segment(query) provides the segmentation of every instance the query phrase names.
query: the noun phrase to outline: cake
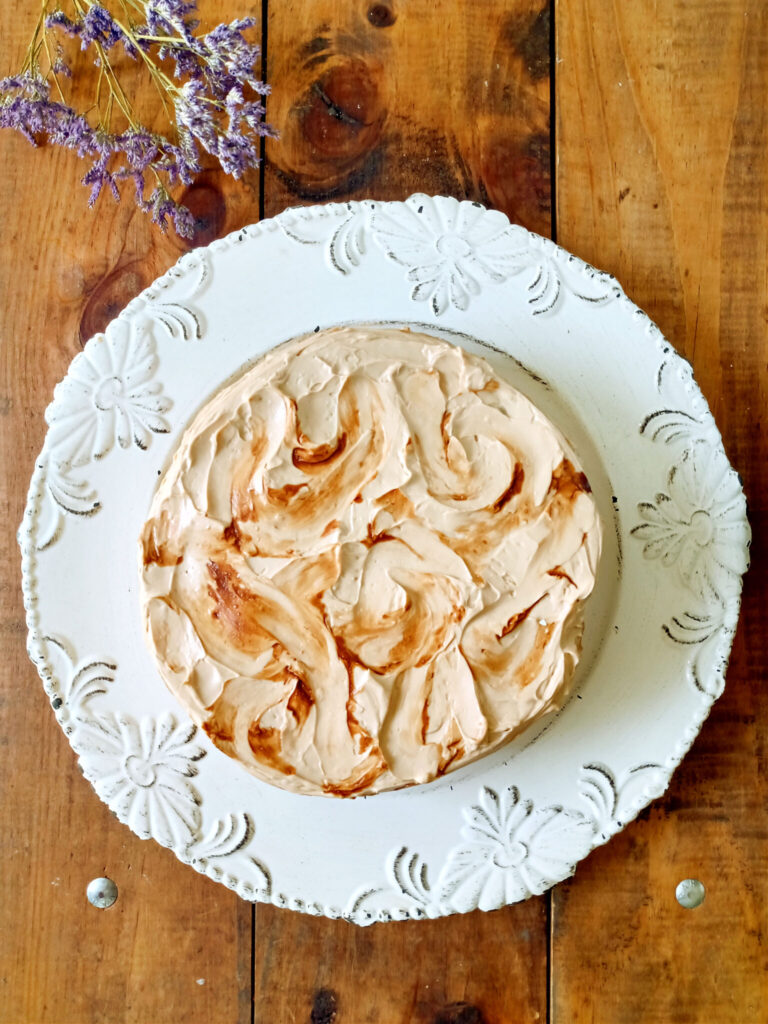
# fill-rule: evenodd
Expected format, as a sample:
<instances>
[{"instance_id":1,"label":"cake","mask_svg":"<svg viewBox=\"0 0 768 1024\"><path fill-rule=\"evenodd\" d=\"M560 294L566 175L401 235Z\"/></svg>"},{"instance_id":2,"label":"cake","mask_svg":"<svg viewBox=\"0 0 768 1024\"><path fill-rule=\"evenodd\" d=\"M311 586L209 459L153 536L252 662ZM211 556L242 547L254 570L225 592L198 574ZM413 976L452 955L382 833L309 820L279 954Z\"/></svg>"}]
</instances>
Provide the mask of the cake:
<instances>
[{"instance_id":1,"label":"cake","mask_svg":"<svg viewBox=\"0 0 768 1024\"><path fill-rule=\"evenodd\" d=\"M262 780L296 793L345 797L374 794L436 779L498 748L547 712L562 706L580 654L584 603L593 589L601 545L601 523L590 486L568 441L530 401L501 378L487 362L446 341L402 329L347 327L316 332L270 351L212 397L194 416L157 488L139 543L142 616L147 639L166 685L216 746Z\"/></svg>"}]
</instances>

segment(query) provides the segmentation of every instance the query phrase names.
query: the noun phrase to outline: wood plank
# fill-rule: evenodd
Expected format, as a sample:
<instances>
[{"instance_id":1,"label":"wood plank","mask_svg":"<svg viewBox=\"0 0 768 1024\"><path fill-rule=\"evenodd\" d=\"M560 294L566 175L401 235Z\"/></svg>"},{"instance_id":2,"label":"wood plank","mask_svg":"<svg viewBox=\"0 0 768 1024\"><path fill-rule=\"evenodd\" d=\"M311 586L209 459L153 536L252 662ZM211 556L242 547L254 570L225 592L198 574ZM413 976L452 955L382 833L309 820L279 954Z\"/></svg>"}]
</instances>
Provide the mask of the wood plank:
<instances>
[{"instance_id":1,"label":"wood plank","mask_svg":"<svg viewBox=\"0 0 768 1024\"><path fill-rule=\"evenodd\" d=\"M268 104L270 120L281 129L281 141L268 144L268 176L265 198L267 216L289 205L338 198L402 199L412 192L453 195L487 202L533 230L548 233L550 221L549 77L549 5L543 0L484 0L472 4L426 0L350 4L337 0L282 0L269 6L268 71L275 90Z\"/></svg>"},{"instance_id":2,"label":"wood plank","mask_svg":"<svg viewBox=\"0 0 768 1024\"><path fill-rule=\"evenodd\" d=\"M762 0L704 0L695 4L679 0L618 4L603 0L557 4L557 189L559 241L583 257L614 273L689 360L722 429L728 454L744 478L756 540L741 622L725 690L665 797L615 840L589 857L573 881L555 890L553 901L553 1023L665 1024L755 1022L768 1019L768 965L764 948L768 883L765 852L768 787L764 770L768 706L765 684L768 659L766 513L768 502L768 437L760 431L768 390L766 263L768 242L768 10ZM678 907L673 892L678 881L692 875L707 885L705 904L691 912Z\"/></svg>"},{"instance_id":3,"label":"wood plank","mask_svg":"<svg viewBox=\"0 0 768 1024\"><path fill-rule=\"evenodd\" d=\"M74 156L45 148L35 151L21 138L5 132L0 138L4 171L0 184L0 361L0 469L3 475L0 556L6 569L0 591L0 631L4 654L0 670L3 770L0 774L0 853L4 897L0 906L0 1020L14 1024L76 1024L94 1022L251 1021L251 908L228 890L195 873L154 843L143 842L118 823L78 772L75 759L49 708L36 672L26 656L19 561L14 532L21 519L29 478L44 435L43 412L53 388L84 340L107 323L135 294L178 258L185 246L171 234L164 238L128 200L120 207L105 197L92 215L87 208L87 192L78 182L85 168ZM200 216L200 241L258 219L258 173L244 187L212 174L194 188L191 200ZM10 68L19 60L32 22L6 6L5 28L0 43L0 67ZM96 911L85 900L87 881L104 873L116 880L121 894L113 909ZM232 2L228 17L240 9Z\"/></svg>"},{"instance_id":4,"label":"wood plank","mask_svg":"<svg viewBox=\"0 0 768 1024\"><path fill-rule=\"evenodd\" d=\"M483 200L537 231L550 230L549 83L549 7L540 0L487 0L469 5L458 0L436 4L423 0L348 5L337 0L280 1L269 5L268 68L274 91L267 106L270 119L282 131L281 141L269 144L264 206L268 216L297 203L358 198L401 199L418 190ZM545 897L489 915L479 913L438 921L375 925L367 929L257 907L255 918L255 1024L295 1021L401 1024L473 1024L546 1020L547 902Z\"/></svg>"},{"instance_id":5,"label":"wood plank","mask_svg":"<svg viewBox=\"0 0 768 1024\"><path fill-rule=\"evenodd\" d=\"M290 1021L335 1024L501 1024L508 1021L546 1021L547 904L545 896L491 913L476 912L435 921L377 924L364 928L341 921L334 922L264 907L256 907L254 987L254 1024Z\"/></svg>"}]
</instances>

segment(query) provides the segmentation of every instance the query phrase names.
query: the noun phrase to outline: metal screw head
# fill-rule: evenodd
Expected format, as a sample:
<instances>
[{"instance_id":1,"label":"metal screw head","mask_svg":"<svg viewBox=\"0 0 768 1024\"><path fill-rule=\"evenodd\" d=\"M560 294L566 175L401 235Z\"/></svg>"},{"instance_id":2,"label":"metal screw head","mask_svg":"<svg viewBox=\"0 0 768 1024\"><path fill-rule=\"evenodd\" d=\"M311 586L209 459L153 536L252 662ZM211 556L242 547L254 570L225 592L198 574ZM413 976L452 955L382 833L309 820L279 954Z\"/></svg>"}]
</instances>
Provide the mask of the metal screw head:
<instances>
[{"instance_id":1,"label":"metal screw head","mask_svg":"<svg viewBox=\"0 0 768 1024\"><path fill-rule=\"evenodd\" d=\"M88 901L95 907L102 909L111 907L116 901L118 894L118 890L116 884L110 879L106 877L100 877L92 880L87 886L86 893Z\"/></svg>"},{"instance_id":2,"label":"metal screw head","mask_svg":"<svg viewBox=\"0 0 768 1024\"><path fill-rule=\"evenodd\" d=\"M678 902L681 906L687 909L694 909L698 907L703 903L706 893L705 887L702 882L696 879L689 878L683 880L677 885L675 894Z\"/></svg>"}]
</instances>

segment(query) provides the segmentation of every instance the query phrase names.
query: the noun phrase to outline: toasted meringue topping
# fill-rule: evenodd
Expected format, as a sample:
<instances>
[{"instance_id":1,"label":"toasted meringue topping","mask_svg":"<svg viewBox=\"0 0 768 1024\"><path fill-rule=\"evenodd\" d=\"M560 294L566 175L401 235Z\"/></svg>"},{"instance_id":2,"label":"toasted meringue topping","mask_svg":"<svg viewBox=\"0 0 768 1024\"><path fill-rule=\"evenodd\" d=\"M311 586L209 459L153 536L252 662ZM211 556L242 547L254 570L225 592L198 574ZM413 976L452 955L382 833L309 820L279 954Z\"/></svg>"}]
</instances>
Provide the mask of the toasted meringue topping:
<instances>
[{"instance_id":1,"label":"toasted meringue topping","mask_svg":"<svg viewBox=\"0 0 768 1024\"><path fill-rule=\"evenodd\" d=\"M494 749L562 702L580 654L582 603L593 589L602 529L589 485L568 443L533 404L498 376L485 361L432 337L391 329L338 328L279 346L214 396L195 416L158 488L140 542L142 605L147 638L167 685L216 745L264 781L304 794L354 796L430 781Z\"/></svg>"}]
</instances>

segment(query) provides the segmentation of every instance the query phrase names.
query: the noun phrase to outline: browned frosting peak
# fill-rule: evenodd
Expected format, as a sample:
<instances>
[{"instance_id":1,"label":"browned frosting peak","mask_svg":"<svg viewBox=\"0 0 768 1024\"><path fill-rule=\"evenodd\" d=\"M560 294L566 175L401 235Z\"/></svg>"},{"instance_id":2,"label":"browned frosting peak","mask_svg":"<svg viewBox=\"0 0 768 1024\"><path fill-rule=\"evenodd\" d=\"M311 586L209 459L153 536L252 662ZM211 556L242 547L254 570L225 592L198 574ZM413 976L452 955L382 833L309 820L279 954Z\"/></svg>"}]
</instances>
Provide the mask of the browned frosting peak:
<instances>
[{"instance_id":1,"label":"browned frosting peak","mask_svg":"<svg viewBox=\"0 0 768 1024\"><path fill-rule=\"evenodd\" d=\"M139 545L143 611L147 636L165 681L216 745L264 780L301 793L352 796L430 780L495 748L562 700L579 656L582 603L592 590L602 531L589 484L567 442L530 402L495 374L487 363L444 341L405 331L343 328L326 331L276 348L216 395L196 414L159 486Z\"/></svg>"}]
</instances>

